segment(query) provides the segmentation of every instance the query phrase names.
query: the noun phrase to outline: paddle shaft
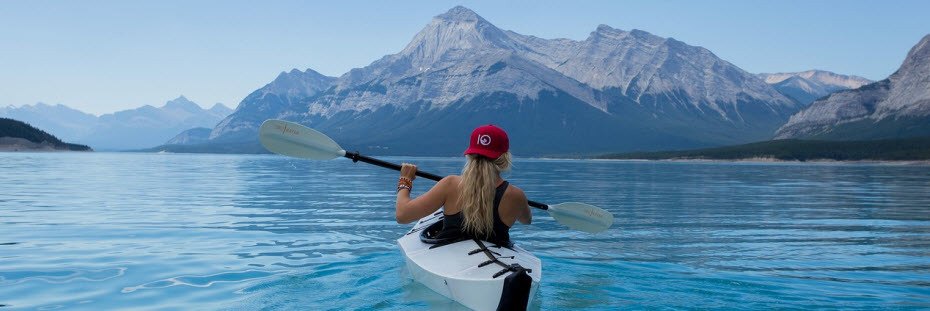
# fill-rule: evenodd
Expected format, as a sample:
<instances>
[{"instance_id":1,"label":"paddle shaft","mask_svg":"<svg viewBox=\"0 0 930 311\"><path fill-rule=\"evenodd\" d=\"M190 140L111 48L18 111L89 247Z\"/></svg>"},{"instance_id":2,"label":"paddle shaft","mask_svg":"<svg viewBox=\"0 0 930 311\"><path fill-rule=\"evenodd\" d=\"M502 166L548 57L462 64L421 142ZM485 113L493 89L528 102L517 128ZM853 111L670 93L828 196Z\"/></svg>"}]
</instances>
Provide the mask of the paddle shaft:
<instances>
[{"instance_id":1,"label":"paddle shaft","mask_svg":"<svg viewBox=\"0 0 930 311\"><path fill-rule=\"evenodd\" d=\"M348 158L355 162L361 161L370 164L399 171L400 171L402 166L394 163L388 162L362 155L357 152L346 152L344 157ZM439 181L443 178L437 175L419 170L417 170L415 175L435 181ZM537 208L544 210L548 210L548 205L533 201L528 201L528 205Z\"/></svg>"}]
</instances>

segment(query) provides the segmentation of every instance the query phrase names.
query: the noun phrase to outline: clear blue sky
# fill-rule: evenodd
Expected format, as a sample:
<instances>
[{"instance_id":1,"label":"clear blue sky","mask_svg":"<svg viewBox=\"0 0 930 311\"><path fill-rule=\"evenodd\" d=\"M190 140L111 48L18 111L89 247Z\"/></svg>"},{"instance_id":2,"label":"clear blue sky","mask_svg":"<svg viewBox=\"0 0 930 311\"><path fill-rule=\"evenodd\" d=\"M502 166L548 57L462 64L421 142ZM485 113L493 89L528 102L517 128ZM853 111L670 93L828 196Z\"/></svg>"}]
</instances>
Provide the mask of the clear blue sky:
<instances>
[{"instance_id":1,"label":"clear blue sky","mask_svg":"<svg viewBox=\"0 0 930 311\"><path fill-rule=\"evenodd\" d=\"M90 113L100 114L148 105L158 106L181 94L207 108L218 101L234 108L247 94L271 81L280 71L311 68L329 76L338 76L355 67L363 67L385 55L398 52L433 17L461 3L501 28L544 38L583 39L601 23L623 30L639 29L709 49L718 56L750 72L783 72L821 69L881 80L896 70L911 47L930 31L930 1L555 1L113 1L0 1L0 106L58 102Z\"/></svg>"}]
</instances>

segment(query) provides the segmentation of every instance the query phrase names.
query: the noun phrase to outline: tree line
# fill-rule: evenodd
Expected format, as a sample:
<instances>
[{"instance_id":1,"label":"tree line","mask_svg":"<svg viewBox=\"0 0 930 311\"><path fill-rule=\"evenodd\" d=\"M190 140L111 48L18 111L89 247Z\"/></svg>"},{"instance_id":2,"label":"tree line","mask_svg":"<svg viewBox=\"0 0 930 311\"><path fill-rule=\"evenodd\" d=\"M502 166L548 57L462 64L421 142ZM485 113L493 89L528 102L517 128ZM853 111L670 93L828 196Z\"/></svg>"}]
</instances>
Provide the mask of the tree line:
<instances>
[{"instance_id":1,"label":"tree line","mask_svg":"<svg viewBox=\"0 0 930 311\"><path fill-rule=\"evenodd\" d=\"M52 145L57 149L65 149L75 151L87 151L91 148L85 145L65 143L58 138L40 129L34 127L27 123L9 118L0 118L0 137L22 138L31 142L39 144L45 142Z\"/></svg>"},{"instance_id":2,"label":"tree line","mask_svg":"<svg viewBox=\"0 0 930 311\"><path fill-rule=\"evenodd\" d=\"M844 161L857 161L866 160L887 161L930 160L930 137L917 137L913 138L855 141L832 141L787 139L761 142L732 146L693 150L675 151L641 152L610 154L598 158L615 159L645 159L649 160L686 159L737 160L741 159L766 158L789 161L831 160Z\"/></svg>"}]
</instances>

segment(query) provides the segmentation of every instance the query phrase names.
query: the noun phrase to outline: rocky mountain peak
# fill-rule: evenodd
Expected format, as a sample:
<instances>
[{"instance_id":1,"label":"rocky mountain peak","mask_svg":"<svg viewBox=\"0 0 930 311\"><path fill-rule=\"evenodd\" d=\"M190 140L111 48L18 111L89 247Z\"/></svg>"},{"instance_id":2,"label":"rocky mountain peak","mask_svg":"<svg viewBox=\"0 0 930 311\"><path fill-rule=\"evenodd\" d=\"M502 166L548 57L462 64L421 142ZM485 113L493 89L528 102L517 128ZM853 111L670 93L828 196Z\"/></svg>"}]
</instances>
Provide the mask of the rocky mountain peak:
<instances>
[{"instance_id":1,"label":"rocky mountain peak","mask_svg":"<svg viewBox=\"0 0 930 311\"><path fill-rule=\"evenodd\" d=\"M511 41L506 33L472 11L464 7L458 6L445 13L437 16L423 29L413 39L401 52L400 55L409 57L415 67L428 67L438 61L448 53L465 53L462 51L471 50L492 51L504 49L511 49L516 47L515 43Z\"/></svg>"},{"instance_id":2,"label":"rocky mountain peak","mask_svg":"<svg viewBox=\"0 0 930 311\"><path fill-rule=\"evenodd\" d=\"M930 33L929 35L924 36L918 44L913 47L909 53L909 59L912 55L915 56L921 55L925 56L930 54Z\"/></svg>"},{"instance_id":3,"label":"rocky mountain peak","mask_svg":"<svg viewBox=\"0 0 930 311\"><path fill-rule=\"evenodd\" d=\"M292 97L303 97L313 95L329 86L336 78L323 75L318 72L307 68L304 72L297 69L293 69L288 72L283 71L270 83L265 86L260 90L264 93L269 93L282 95L285 94Z\"/></svg>"},{"instance_id":4,"label":"rocky mountain peak","mask_svg":"<svg viewBox=\"0 0 930 311\"><path fill-rule=\"evenodd\" d=\"M295 68L289 71L283 71L273 80L272 84L279 83L290 83L304 79L309 78L320 78L325 76L311 69L307 69L306 71L301 71Z\"/></svg>"},{"instance_id":5,"label":"rocky mountain peak","mask_svg":"<svg viewBox=\"0 0 930 311\"><path fill-rule=\"evenodd\" d=\"M667 39L665 39L642 30L634 29L630 31L626 31L614 28L608 25L600 24L589 36L588 41L601 41L606 39L609 40L621 40L629 38L644 42L645 43L654 44L658 44Z\"/></svg>"},{"instance_id":6,"label":"rocky mountain peak","mask_svg":"<svg viewBox=\"0 0 930 311\"><path fill-rule=\"evenodd\" d=\"M453 22L474 23L482 22L486 23L488 22L473 11L463 6L457 6L452 8L445 13L439 15L434 18L437 19Z\"/></svg>"},{"instance_id":7,"label":"rocky mountain peak","mask_svg":"<svg viewBox=\"0 0 930 311\"><path fill-rule=\"evenodd\" d=\"M629 33L622 30L616 29L608 25L604 24L599 24L595 30L595 31L591 33L592 36L596 35L603 36L610 36L625 35Z\"/></svg>"},{"instance_id":8,"label":"rocky mountain peak","mask_svg":"<svg viewBox=\"0 0 930 311\"><path fill-rule=\"evenodd\" d=\"M911 71L916 71L919 73L926 73L930 72L930 33L922 38L923 39L912 48L907 55L903 63L897 72L891 76L893 80L895 75L896 76L904 74Z\"/></svg>"},{"instance_id":9,"label":"rocky mountain peak","mask_svg":"<svg viewBox=\"0 0 930 311\"><path fill-rule=\"evenodd\" d=\"M910 50L900 68L888 78L892 84L887 98L878 108L873 118L881 119L903 115L910 115L930 116L930 35L927 35Z\"/></svg>"},{"instance_id":10,"label":"rocky mountain peak","mask_svg":"<svg viewBox=\"0 0 930 311\"><path fill-rule=\"evenodd\" d=\"M163 108L170 109L176 109L188 111L199 111L203 109L200 106L186 98L186 97L182 95L177 98L169 101L168 101Z\"/></svg>"},{"instance_id":11,"label":"rocky mountain peak","mask_svg":"<svg viewBox=\"0 0 930 311\"><path fill-rule=\"evenodd\" d=\"M235 112L224 119L214 128L209 137L211 139L234 133L245 136L252 136L260 123L262 114L275 115L291 105L312 96L316 95L330 87L337 78L323 75L311 69L303 71L293 69L287 72L282 72L271 82L248 95L236 108Z\"/></svg>"}]
</instances>

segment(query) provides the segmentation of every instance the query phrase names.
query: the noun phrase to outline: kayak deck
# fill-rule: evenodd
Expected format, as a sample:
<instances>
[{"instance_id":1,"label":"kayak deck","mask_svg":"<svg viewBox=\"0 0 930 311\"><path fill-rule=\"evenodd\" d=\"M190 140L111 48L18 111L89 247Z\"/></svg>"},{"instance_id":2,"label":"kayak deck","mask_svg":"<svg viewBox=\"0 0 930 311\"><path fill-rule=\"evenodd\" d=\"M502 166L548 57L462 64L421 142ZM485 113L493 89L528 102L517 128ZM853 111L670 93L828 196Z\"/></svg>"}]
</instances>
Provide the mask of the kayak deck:
<instances>
[{"instance_id":1,"label":"kayak deck","mask_svg":"<svg viewBox=\"0 0 930 311\"><path fill-rule=\"evenodd\" d=\"M518 246L504 247L487 242L478 243L474 240L469 239L446 244L429 244L422 241L420 236L429 226L441 221L443 217L442 209L418 221L411 231L399 239L398 243L405 255L407 266L414 280L423 284L432 290L475 310L492 310L496 309L504 291L505 279L515 272L504 267L516 264L523 268L532 280L529 290L529 300L532 300L541 278L541 260ZM493 255L494 259L488 258Z\"/></svg>"}]
</instances>

